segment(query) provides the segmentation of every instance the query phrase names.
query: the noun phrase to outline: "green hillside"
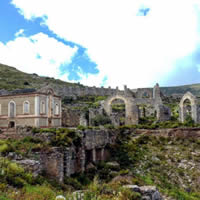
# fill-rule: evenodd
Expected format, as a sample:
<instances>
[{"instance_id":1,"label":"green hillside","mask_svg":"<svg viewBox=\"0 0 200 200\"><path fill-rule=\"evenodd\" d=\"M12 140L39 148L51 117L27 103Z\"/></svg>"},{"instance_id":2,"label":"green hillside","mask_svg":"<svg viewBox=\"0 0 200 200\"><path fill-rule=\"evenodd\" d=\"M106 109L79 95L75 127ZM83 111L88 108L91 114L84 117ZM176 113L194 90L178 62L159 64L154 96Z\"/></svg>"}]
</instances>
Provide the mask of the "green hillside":
<instances>
[{"instance_id":1,"label":"green hillside","mask_svg":"<svg viewBox=\"0 0 200 200\"><path fill-rule=\"evenodd\" d=\"M173 94L183 94L189 91L195 95L198 96L200 96L200 83L196 84L186 85L181 86L167 87L162 87L161 89L162 93L168 96L172 95Z\"/></svg>"},{"instance_id":2,"label":"green hillside","mask_svg":"<svg viewBox=\"0 0 200 200\"><path fill-rule=\"evenodd\" d=\"M69 85L74 86L80 85L80 84L65 82L58 79L56 79L49 77L41 77L34 73L35 74L30 74L22 72L13 67L8 66L6 65L0 64L0 89L11 90L17 89L34 88L40 88L43 86L50 84L55 84L61 86L65 86ZM173 94L183 94L188 91L192 92L195 95L200 96L200 84L191 84L193 85L189 85L170 87L162 87L161 89L162 93L168 96L172 95Z\"/></svg>"},{"instance_id":3,"label":"green hillside","mask_svg":"<svg viewBox=\"0 0 200 200\"><path fill-rule=\"evenodd\" d=\"M65 82L58 79L56 79L48 77L43 77L39 76L36 74L28 74L20 71L13 67L8 66L6 65L0 64L0 89L10 90L19 89L32 88L36 88L36 89L49 84L57 84L61 86L68 85L74 86L77 85L77 84Z\"/></svg>"}]
</instances>

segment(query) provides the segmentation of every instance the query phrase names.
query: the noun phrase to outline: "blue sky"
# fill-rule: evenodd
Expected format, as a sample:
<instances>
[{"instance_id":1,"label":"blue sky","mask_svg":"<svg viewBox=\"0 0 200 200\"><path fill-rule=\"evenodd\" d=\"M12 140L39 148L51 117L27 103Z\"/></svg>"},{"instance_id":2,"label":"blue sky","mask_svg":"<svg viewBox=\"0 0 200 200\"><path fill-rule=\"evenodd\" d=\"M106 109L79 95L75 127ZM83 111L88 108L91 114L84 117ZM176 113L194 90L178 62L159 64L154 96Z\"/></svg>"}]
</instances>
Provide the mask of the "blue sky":
<instances>
[{"instance_id":1,"label":"blue sky","mask_svg":"<svg viewBox=\"0 0 200 200\"><path fill-rule=\"evenodd\" d=\"M126 85L131 88L144 87L151 87L158 81L162 86L173 85L180 85L200 82L200 2L197 0L158 0L140 0L136 1L128 0L112 0L108 1L104 0L56 0L42 0L0 0L0 63L11 65L22 71L29 73L36 73L43 76L48 76L58 78L66 81L77 82L92 86L111 86L113 87Z\"/></svg>"}]
</instances>

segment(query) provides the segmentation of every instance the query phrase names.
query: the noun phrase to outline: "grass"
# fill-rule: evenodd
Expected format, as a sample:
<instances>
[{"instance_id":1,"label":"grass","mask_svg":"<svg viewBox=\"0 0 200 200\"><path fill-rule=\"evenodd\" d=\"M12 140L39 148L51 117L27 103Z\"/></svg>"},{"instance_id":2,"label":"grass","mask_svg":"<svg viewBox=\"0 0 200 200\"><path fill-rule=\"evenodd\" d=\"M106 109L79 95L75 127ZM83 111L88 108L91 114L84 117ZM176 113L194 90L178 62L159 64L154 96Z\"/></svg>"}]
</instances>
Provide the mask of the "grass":
<instances>
[{"instance_id":1,"label":"grass","mask_svg":"<svg viewBox=\"0 0 200 200\"><path fill-rule=\"evenodd\" d=\"M11 90L19 89L32 88L42 88L40 87L45 85L44 84L55 84L62 87L63 86L76 86L77 84L65 82L58 79L51 78L47 77L41 77L36 74L28 74L20 71L15 68L7 66L7 65L0 64L0 89Z\"/></svg>"}]
</instances>

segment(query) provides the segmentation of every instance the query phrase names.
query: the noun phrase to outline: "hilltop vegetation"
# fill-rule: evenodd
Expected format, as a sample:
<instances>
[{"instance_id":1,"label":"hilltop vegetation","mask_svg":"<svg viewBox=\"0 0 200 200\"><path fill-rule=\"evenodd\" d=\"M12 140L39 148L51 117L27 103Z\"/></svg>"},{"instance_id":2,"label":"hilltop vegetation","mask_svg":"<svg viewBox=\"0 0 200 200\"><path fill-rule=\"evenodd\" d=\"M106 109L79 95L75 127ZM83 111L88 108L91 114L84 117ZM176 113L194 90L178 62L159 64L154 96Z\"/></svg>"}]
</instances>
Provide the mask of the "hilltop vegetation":
<instances>
[{"instance_id":1,"label":"hilltop vegetation","mask_svg":"<svg viewBox=\"0 0 200 200\"><path fill-rule=\"evenodd\" d=\"M0 89L11 90L17 89L34 88L40 88L43 86L50 84L55 84L58 86L65 86L69 85L72 86L76 86L78 85L83 87L84 86L79 84L66 82L56 79L49 77L43 77L39 76L36 74L30 74L22 72L13 67L8 66L6 65L0 64ZM179 94L183 94L187 92L188 91L192 92L195 96L200 96L200 84L191 84L193 85L189 85L170 87L161 87L161 89L162 93L169 96L175 93Z\"/></svg>"},{"instance_id":2,"label":"hilltop vegetation","mask_svg":"<svg viewBox=\"0 0 200 200\"><path fill-rule=\"evenodd\" d=\"M43 77L39 76L36 74L28 74L20 71L13 67L10 67L6 65L0 64L0 89L11 90L19 89L32 88L36 88L36 89L40 88L49 84L55 84L61 86L65 86L69 85L73 86L77 85L77 84L65 82L58 79L56 79L48 77Z\"/></svg>"}]
</instances>

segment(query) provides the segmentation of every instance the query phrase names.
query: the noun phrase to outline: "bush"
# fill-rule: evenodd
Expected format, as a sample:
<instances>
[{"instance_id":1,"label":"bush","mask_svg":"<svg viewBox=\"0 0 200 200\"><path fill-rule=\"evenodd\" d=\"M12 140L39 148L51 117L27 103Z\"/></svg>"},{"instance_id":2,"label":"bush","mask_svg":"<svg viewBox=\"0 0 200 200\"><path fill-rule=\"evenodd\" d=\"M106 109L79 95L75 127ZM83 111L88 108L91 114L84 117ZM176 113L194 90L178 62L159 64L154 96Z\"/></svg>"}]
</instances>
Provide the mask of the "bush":
<instances>
[{"instance_id":1,"label":"bush","mask_svg":"<svg viewBox=\"0 0 200 200\"><path fill-rule=\"evenodd\" d=\"M67 185L69 185L73 187L74 189L78 190L82 189L82 187L81 183L77 180L73 178L69 177L65 177L64 179L64 183Z\"/></svg>"},{"instance_id":2,"label":"bush","mask_svg":"<svg viewBox=\"0 0 200 200\"><path fill-rule=\"evenodd\" d=\"M102 115L99 115L95 116L92 120L92 122L93 126L97 126L101 125L110 124L111 122L110 118L108 116Z\"/></svg>"}]
</instances>

